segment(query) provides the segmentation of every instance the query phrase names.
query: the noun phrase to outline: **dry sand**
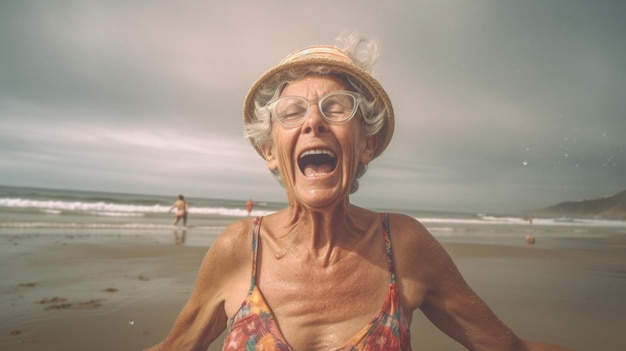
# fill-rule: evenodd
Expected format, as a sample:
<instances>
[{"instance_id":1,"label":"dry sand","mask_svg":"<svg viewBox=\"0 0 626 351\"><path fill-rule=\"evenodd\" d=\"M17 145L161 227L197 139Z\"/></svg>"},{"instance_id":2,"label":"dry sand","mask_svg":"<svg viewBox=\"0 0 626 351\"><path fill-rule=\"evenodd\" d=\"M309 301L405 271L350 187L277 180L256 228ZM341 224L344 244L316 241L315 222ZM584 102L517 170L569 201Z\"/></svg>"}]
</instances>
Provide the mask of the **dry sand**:
<instances>
[{"instance_id":1,"label":"dry sand","mask_svg":"<svg viewBox=\"0 0 626 351\"><path fill-rule=\"evenodd\" d=\"M140 350L163 339L193 288L196 273L207 247L201 246L177 245L172 237L71 235L24 235L17 236L0 235L0 305L2 312L0 323L0 349L7 351L22 350L106 351L115 350ZM577 350L622 351L626 344L626 258L597 252L546 249L539 245L524 247L447 243L446 247L470 284L502 319L522 337L559 343ZM419 311L415 313L412 329L413 350L465 350L432 326ZM221 337L208 350L221 350Z\"/></svg>"}]
</instances>

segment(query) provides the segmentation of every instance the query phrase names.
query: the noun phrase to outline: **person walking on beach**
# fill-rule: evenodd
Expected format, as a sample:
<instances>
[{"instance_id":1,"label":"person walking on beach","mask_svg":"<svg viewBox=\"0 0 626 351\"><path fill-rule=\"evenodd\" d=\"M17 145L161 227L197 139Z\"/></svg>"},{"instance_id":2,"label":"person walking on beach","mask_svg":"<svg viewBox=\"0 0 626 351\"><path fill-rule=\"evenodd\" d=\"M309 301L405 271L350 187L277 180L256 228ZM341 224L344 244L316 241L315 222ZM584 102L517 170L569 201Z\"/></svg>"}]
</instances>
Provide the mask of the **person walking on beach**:
<instances>
[{"instance_id":1,"label":"person walking on beach","mask_svg":"<svg viewBox=\"0 0 626 351\"><path fill-rule=\"evenodd\" d=\"M248 199L247 203L246 201L246 209L249 217L251 215L251 211L252 211L254 205L251 199Z\"/></svg>"},{"instance_id":2,"label":"person walking on beach","mask_svg":"<svg viewBox=\"0 0 626 351\"><path fill-rule=\"evenodd\" d=\"M175 214L176 216L174 221L171 225L176 226L181 219L183 220L183 226L187 227L186 226L187 222L188 208L188 204L185 199L183 195L178 195L178 199L176 201L170 208L168 211L168 213L172 211L173 209L177 209Z\"/></svg>"},{"instance_id":3,"label":"person walking on beach","mask_svg":"<svg viewBox=\"0 0 626 351\"><path fill-rule=\"evenodd\" d=\"M381 155L390 143L394 129L394 113L389 96L370 71L376 58L377 48L374 43L354 35L345 37L345 49L329 46L311 46L294 52L259 78L248 92L244 105L244 120L247 137L286 192L288 207L263 217L242 219L229 225L211 245L200 268L195 288L164 341L148 350L153 351L205 350L226 329L223 350L372 350L411 351L410 331L413 313L418 308L442 331L470 350L527 351L555 351L568 349L557 345L523 340L504 324L468 285L446 251L416 218L396 213L380 213L350 204L350 195L358 189L358 180L366 171L368 164Z\"/></svg>"}]
</instances>

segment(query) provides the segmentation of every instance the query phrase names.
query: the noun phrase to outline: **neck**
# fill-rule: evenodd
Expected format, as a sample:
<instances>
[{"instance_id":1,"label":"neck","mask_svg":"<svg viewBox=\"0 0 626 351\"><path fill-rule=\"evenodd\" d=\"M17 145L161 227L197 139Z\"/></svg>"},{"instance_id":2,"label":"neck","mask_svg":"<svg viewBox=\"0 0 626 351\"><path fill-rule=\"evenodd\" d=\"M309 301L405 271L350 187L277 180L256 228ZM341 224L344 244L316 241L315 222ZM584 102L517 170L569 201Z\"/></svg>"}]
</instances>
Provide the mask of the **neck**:
<instances>
[{"instance_id":1,"label":"neck","mask_svg":"<svg viewBox=\"0 0 626 351\"><path fill-rule=\"evenodd\" d=\"M366 231L367 225L355 223L367 223L367 221L359 221L358 217L363 215L363 210L346 202L340 205L330 208L316 209L308 208L300 204L291 203L288 209L284 210L283 215L288 216L287 225L284 232L276 237L280 243L281 250L275 252L277 258L281 258L292 252L296 252L304 257L319 264L326 266L340 259L354 241L359 239Z\"/></svg>"}]
</instances>

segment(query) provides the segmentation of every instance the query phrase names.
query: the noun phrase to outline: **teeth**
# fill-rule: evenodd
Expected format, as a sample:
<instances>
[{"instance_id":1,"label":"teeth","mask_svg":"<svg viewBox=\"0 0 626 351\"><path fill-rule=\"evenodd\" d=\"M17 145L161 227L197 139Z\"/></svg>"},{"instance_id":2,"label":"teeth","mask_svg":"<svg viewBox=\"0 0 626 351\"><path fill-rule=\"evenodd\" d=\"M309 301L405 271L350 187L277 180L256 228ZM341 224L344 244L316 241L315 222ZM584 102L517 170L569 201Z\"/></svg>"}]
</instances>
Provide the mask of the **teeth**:
<instances>
[{"instance_id":1,"label":"teeth","mask_svg":"<svg viewBox=\"0 0 626 351\"><path fill-rule=\"evenodd\" d=\"M328 150L317 149L315 150L308 150L301 154L300 157L301 158L310 155L318 155L325 154L333 158L337 157L336 156L334 153Z\"/></svg>"}]
</instances>

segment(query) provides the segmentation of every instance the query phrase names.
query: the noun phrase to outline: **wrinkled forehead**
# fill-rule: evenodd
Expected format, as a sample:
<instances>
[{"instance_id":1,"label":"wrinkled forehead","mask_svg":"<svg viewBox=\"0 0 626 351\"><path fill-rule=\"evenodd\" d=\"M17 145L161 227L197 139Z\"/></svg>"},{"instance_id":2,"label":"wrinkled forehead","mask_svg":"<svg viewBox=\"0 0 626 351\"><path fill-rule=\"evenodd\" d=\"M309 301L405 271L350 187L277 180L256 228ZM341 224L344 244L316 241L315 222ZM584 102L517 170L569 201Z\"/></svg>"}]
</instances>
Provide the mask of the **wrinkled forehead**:
<instances>
[{"instance_id":1,"label":"wrinkled forehead","mask_svg":"<svg viewBox=\"0 0 626 351\"><path fill-rule=\"evenodd\" d=\"M327 74L309 73L297 79L287 82L279 88L279 96L301 96L309 98L319 97L333 91L344 90L351 90L349 85L343 77L331 74Z\"/></svg>"},{"instance_id":2,"label":"wrinkled forehead","mask_svg":"<svg viewBox=\"0 0 626 351\"><path fill-rule=\"evenodd\" d=\"M265 89L277 89L278 93L282 93L282 90L288 85L299 80L315 76L320 77L324 77L336 80L342 84L344 90L355 90L350 87L359 81L345 73L324 65L313 65L311 66L295 67L278 72L272 77L267 80L263 85Z\"/></svg>"}]
</instances>

